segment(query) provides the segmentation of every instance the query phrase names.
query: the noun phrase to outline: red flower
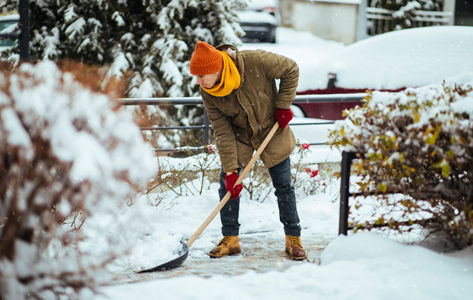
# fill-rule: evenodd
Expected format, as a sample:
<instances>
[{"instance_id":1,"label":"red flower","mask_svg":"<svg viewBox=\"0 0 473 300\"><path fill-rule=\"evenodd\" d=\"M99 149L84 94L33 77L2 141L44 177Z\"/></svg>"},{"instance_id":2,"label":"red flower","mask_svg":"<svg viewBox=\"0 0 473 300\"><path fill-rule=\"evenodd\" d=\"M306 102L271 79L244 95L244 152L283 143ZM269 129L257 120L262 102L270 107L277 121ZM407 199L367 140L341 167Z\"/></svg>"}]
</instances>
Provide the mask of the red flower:
<instances>
[{"instance_id":1,"label":"red flower","mask_svg":"<svg viewBox=\"0 0 473 300\"><path fill-rule=\"evenodd\" d=\"M305 150L309 149L310 145L309 143L304 143L302 146L303 149Z\"/></svg>"},{"instance_id":2,"label":"red flower","mask_svg":"<svg viewBox=\"0 0 473 300\"><path fill-rule=\"evenodd\" d=\"M326 186L326 182L322 182L322 186Z\"/></svg>"},{"instance_id":3,"label":"red flower","mask_svg":"<svg viewBox=\"0 0 473 300\"><path fill-rule=\"evenodd\" d=\"M314 177L318 175L318 170L313 170L311 173L310 177L312 177L310 178Z\"/></svg>"},{"instance_id":4,"label":"red flower","mask_svg":"<svg viewBox=\"0 0 473 300\"><path fill-rule=\"evenodd\" d=\"M308 174L309 173L312 171L310 168L306 168L305 170Z\"/></svg>"},{"instance_id":5,"label":"red flower","mask_svg":"<svg viewBox=\"0 0 473 300\"><path fill-rule=\"evenodd\" d=\"M214 149L213 145L208 145L207 148L208 153L211 154L215 153L215 149Z\"/></svg>"}]
</instances>

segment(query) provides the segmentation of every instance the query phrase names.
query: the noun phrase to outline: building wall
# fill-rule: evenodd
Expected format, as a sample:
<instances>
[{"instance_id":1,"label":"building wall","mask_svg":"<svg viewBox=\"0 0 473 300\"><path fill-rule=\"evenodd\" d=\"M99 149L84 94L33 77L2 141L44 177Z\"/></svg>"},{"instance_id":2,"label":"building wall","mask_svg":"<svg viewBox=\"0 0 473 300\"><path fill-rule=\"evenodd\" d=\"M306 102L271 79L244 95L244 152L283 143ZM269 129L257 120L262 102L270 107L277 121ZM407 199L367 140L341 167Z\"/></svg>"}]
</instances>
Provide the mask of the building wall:
<instances>
[{"instance_id":1,"label":"building wall","mask_svg":"<svg viewBox=\"0 0 473 300\"><path fill-rule=\"evenodd\" d=\"M16 10L16 5L11 5L8 7L4 7L0 9L0 15L5 15L13 13L16 13L17 9ZM4 1L0 0L0 4L3 4Z\"/></svg>"},{"instance_id":2,"label":"building wall","mask_svg":"<svg viewBox=\"0 0 473 300\"><path fill-rule=\"evenodd\" d=\"M348 45L357 41L357 35L359 0L292 0L280 0L280 7L282 19L282 24L286 26L290 26L297 30L308 31L323 39L338 41Z\"/></svg>"},{"instance_id":3,"label":"building wall","mask_svg":"<svg viewBox=\"0 0 473 300\"><path fill-rule=\"evenodd\" d=\"M366 16L365 11L368 0L279 0L279 5L282 25L303 31L308 31L324 39L338 41L347 45L367 37L366 26ZM452 25L473 26L473 0L444 0L443 11L451 13L449 20L448 25Z\"/></svg>"}]
</instances>

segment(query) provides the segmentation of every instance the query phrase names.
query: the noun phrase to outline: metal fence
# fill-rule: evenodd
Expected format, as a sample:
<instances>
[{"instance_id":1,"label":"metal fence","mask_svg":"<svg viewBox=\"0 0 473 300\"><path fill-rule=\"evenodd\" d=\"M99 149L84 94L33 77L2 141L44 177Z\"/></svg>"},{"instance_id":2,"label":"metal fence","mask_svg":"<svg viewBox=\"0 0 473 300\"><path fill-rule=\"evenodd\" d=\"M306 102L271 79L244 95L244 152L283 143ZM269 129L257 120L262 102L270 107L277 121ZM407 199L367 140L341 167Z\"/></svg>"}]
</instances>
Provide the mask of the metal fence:
<instances>
[{"instance_id":1,"label":"metal fence","mask_svg":"<svg viewBox=\"0 0 473 300\"><path fill-rule=\"evenodd\" d=\"M372 36L394 30L394 19L393 14L395 11L387 9L374 7L366 7L366 17L368 34ZM412 21L413 21L412 27L421 27L443 25L453 25L453 13L446 11L438 11L414 10L415 15Z\"/></svg>"},{"instance_id":2,"label":"metal fence","mask_svg":"<svg viewBox=\"0 0 473 300\"><path fill-rule=\"evenodd\" d=\"M170 106L181 105L190 105L194 106L203 104L201 97L178 97L174 98L123 98L118 101L124 106L148 105ZM309 103L332 103L334 104L352 102L360 102L367 95L363 93L356 93L354 94L334 94L312 95L299 95L295 97L294 104ZM153 126L141 127L141 130L147 130L151 131L156 130L193 130L197 129L203 131L202 143L203 147L209 143L210 137L211 126L204 108L204 124L191 126ZM291 123L291 126L327 125L335 122L332 120L326 120L320 121L298 123ZM158 152L175 152L179 149L159 149ZM323 145L326 143L308 143L312 145Z\"/></svg>"},{"instance_id":3,"label":"metal fence","mask_svg":"<svg viewBox=\"0 0 473 300\"><path fill-rule=\"evenodd\" d=\"M371 7L367 7L366 12L367 26L368 34L372 36L394 30L394 21L393 14L395 11L382 8ZM415 16L413 19L412 27L421 27L441 25L449 25L453 24L453 12L437 11L433 11L415 10Z\"/></svg>"}]
</instances>

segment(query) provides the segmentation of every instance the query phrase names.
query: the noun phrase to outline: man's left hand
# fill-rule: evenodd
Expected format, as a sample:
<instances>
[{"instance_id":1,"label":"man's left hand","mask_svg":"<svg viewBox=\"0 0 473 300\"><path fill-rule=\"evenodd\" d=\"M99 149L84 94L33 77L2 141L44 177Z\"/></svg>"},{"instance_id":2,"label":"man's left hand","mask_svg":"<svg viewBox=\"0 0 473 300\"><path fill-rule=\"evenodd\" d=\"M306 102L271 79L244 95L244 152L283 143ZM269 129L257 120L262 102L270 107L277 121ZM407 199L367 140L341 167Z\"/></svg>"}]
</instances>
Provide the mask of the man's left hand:
<instances>
[{"instance_id":1,"label":"man's left hand","mask_svg":"<svg viewBox=\"0 0 473 300\"><path fill-rule=\"evenodd\" d=\"M277 121L279 123L279 127L284 128L285 128L293 117L293 114L291 110L290 109L286 109L276 108L275 110L274 117Z\"/></svg>"}]
</instances>

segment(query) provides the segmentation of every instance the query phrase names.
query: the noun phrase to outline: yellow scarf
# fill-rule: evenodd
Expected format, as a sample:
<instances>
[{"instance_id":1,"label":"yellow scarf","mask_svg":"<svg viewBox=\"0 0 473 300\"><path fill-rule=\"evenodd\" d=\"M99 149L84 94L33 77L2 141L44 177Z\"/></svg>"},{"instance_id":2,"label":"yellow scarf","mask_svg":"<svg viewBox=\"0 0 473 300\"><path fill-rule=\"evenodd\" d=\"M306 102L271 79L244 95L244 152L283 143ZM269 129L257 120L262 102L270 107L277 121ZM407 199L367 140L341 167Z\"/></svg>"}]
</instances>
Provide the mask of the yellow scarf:
<instances>
[{"instance_id":1,"label":"yellow scarf","mask_svg":"<svg viewBox=\"0 0 473 300\"><path fill-rule=\"evenodd\" d=\"M240 86L240 75L237 68L233 61L227 53L223 51L221 51L223 58L223 69L221 78L220 83L209 89L203 88L206 92L214 96L219 97L223 97L229 95L232 91Z\"/></svg>"}]
</instances>

